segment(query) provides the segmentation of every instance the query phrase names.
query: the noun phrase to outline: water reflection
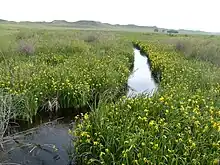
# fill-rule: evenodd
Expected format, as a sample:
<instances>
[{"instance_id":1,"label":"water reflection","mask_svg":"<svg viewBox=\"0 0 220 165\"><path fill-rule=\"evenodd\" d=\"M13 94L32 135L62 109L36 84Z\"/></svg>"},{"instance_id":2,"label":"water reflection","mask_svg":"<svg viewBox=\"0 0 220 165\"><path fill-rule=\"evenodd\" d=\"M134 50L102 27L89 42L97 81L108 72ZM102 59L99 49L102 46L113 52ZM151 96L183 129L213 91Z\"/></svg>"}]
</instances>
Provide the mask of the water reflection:
<instances>
[{"instance_id":1,"label":"water reflection","mask_svg":"<svg viewBox=\"0 0 220 165\"><path fill-rule=\"evenodd\" d=\"M152 76L150 68L147 57L146 56L142 56L139 50L135 49L134 50L134 65L133 72L130 76L128 80L129 91L128 92L128 97L134 97L141 94L146 94L151 96L155 90L156 90L157 86Z\"/></svg>"},{"instance_id":2,"label":"water reflection","mask_svg":"<svg viewBox=\"0 0 220 165\"><path fill-rule=\"evenodd\" d=\"M36 129L30 131L30 133L26 133L25 135L20 135L20 137L15 140L10 144L7 145L7 150L12 149L14 149L12 151L7 154L5 160L7 160L7 162L20 164L23 165L68 165L69 163L69 157L67 151L68 147L72 146L71 145L71 141L72 137L68 134L68 129L73 127L67 124L56 123L56 124L45 125L41 126Z\"/></svg>"}]
</instances>

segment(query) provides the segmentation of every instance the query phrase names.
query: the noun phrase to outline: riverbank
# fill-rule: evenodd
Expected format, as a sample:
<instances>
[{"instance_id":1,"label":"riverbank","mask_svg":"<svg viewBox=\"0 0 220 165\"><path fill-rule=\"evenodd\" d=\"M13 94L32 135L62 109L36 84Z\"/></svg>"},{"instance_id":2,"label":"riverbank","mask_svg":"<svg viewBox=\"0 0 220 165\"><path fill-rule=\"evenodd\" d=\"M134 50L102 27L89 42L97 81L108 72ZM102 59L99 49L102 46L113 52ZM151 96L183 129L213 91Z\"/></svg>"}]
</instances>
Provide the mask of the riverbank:
<instances>
[{"instance_id":1,"label":"riverbank","mask_svg":"<svg viewBox=\"0 0 220 165\"><path fill-rule=\"evenodd\" d=\"M101 98L110 98L115 101L122 95L126 94L127 89L126 87L127 81L133 61L133 56L132 43L122 40L113 33L109 32L90 32L70 31L53 30L29 29L24 31L20 28L19 32L9 35L5 35L2 39L9 42L0 42L0 48L1 52L0 61L1 68L0 69L0 123L1 140L7 135L11 136L18 131L23 131L33 127L37 127L41 124L52 120L58 117L64 117L70 121L74 119L75 115L90 111L92 107L96 107ZM16 126L15 133L10 128ZM12 139L13 143L18 139ZM54 129L55 133L60 130ZM5 144L1 141L0 140L1 145Z\"/></svg>"},{"instance_id":2,"label":"riverbank","mask_svg":"<svg viewBox=\"0 0 220 165\"><path fill-rule=\"evenodd\" d=\"M219 97L220 92L219 79L220 69L208 63L200 61L189 60L175 51L157 43L149 43L137 42L142 51L146 53L150 57L152 71L160 70L162 76L157 94L150 97L129 98L123 97L116 103L102 104L91 113L84 116L83 122L78 121L76 129L71 133L78 138L73 142L76 149L76 155L75 159L81 164L160 164L158 163L170 164L174 163L179 164L210 164L219 159L220 152L219 147L220 136L219 131Z\"/></svg>"}]
</instances>

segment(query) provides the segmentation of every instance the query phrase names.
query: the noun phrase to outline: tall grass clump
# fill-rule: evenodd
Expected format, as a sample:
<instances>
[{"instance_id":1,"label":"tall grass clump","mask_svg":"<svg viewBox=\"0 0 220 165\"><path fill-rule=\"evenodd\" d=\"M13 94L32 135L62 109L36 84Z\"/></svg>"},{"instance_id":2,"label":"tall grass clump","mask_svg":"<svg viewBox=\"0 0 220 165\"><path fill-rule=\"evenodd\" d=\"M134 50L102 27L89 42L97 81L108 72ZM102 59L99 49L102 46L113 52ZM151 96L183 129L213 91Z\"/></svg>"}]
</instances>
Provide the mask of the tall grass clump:
<instances>
[{"instance_id":1,"label":"tall grass clump","mask_svg":"<svg viewBox=\"0 0 220 165\"><path fill-rule=\"evenodd\" d=\"M33 55L35 51L35 49L33 43L28 43L22 40L22 41L19 42L18 51L23 54L29 55Z\"/></svg>"},{"instance_id":2,"label":"tall grass clump","mask_svg":"<svg viewBox=\"0 0 220 165\"><path fill-rule=\"evenodd\" d=\"M77 121L77 127L71 132L76 138L74 141L75 151L75 155L74 159L80 164L177 164L211 164L219 161L220 149L220 115L219 111L220 91L219 77L220 69L208 62L190 60L173 50L172 50L161 44L155 43L150 43L136 42L136 45L150 57L152 71L160 70L162 75L159 89L157 93L151 97L147 97L129 98L123 97L116 102L103 104L98 107L91 113L83 116L83 121L80 117Z\"/></svg>"},{"instance_id":3,"label":"tall grass clump","mask_svg":"<svg viewBox=\"0 0 220 165\"><path fill-rule=\"evenodd\" d=\"M3 138L6 133L6 132L8 128L9 123L11 119L15 119L18 114L16 113L18 113L16 109L16 103L17 105L19 101L14 97L11 95L7 93L2 89L0 89L0 145L1 149L4 149L4 142Z\"/></svg>"},{"instance_id":4,"label":"tall grass clump","mask_svg":"<svg viewBox=\"0 0 220 165\"><path fill-rule=\"evenodd\" d=\"M219 39L217 38L190 38L184 39L186 38L179 38L181 39L176 39L169 42L172 43L177 51L180 52L186 57L190 59L200 60L209 62L217 66L220 66L220 48Z\"/></svg>"}]
</instances>

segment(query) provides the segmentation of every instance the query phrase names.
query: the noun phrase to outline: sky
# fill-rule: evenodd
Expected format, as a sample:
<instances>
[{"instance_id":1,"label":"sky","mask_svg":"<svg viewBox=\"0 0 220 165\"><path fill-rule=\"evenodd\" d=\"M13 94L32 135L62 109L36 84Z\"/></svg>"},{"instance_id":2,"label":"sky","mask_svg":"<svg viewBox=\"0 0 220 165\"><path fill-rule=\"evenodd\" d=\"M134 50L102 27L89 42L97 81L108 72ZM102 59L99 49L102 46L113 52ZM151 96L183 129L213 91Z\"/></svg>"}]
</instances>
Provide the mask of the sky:
<instances>
[{"instance_id":1,"label":"sky","mask_svg":"<svg viewBox=\"0 0 220 165\"><path fill-rule=\"evenodd\" d=\"M87 20L102 21L100 22L115 24L132 24L150 26L156 26L164 28L183 29L202 30L212 32L220 32L220 23L219 18L220 14L220 10L218 10L220 4L220 0L132 0L134 1L126 0L1 0L0 11L0 19L4 19L12 21L41 21L64 20L70 21Z\"/></svg>"}]
</instances>

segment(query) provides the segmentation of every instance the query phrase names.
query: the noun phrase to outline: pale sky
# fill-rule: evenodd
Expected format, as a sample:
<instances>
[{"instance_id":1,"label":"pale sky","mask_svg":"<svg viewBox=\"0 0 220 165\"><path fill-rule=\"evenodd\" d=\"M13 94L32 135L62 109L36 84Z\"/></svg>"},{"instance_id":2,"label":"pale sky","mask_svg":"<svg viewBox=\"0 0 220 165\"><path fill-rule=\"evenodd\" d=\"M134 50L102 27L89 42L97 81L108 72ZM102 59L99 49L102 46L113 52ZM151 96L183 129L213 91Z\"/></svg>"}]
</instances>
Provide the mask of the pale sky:
<instances>
[{"instance_id":1,"label":"pale sky","mask_svg":"<svg viewBox=\"0 0 220 165\"><path fill-rule=\"evenodd\" d=\"M133 24L151 26L155 26L167 28L200 30L220 32L220 9L219 11L220 4L220 0L136 0L132 1L128 0L1 0L0 5L0 19L5 19L13 21L42 21L63 20L71 21L86 20L92 20L115 24Z\"/></svg>"}]
</instances>

